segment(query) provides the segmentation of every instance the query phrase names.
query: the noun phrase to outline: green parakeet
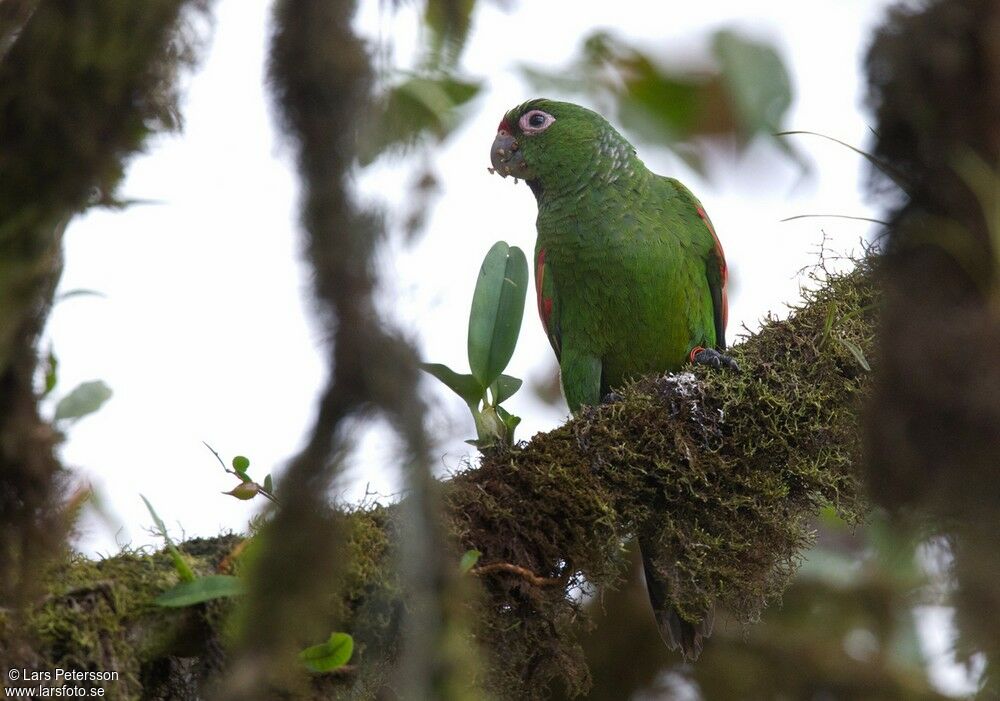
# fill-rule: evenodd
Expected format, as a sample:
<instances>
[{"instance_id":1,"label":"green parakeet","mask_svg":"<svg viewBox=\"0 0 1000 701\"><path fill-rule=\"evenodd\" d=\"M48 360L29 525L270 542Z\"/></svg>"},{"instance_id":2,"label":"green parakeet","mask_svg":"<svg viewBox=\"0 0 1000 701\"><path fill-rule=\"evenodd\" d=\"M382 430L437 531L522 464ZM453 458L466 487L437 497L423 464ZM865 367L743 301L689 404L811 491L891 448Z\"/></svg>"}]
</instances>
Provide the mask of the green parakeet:
<instances>
[{"instance_id":1,"label":"green parakeet","mask_svg":"<svg viewBox=\"0 0 1000 701\"><path fill-rule=\"evenodd\" d=\"M546 333L559 361L563 390L571 411L598 403L625 380L645 374L679 370L689 362L736 368L735 361L724 355L727 314L727 269L721 245L701 204L680 181L652 173L636 155L634 147L599 114L574 104L537 98L512 109L502 118L490 153L494 172L526 181L538 202L535 278L538 310ZM680 649L685 658L696 659L713 625L711 611L697 621L686 621L669 605L669 564L657 557L652 539L639 536L648 590L661 636L671 649Z\"/></svg>"}]
</instances>

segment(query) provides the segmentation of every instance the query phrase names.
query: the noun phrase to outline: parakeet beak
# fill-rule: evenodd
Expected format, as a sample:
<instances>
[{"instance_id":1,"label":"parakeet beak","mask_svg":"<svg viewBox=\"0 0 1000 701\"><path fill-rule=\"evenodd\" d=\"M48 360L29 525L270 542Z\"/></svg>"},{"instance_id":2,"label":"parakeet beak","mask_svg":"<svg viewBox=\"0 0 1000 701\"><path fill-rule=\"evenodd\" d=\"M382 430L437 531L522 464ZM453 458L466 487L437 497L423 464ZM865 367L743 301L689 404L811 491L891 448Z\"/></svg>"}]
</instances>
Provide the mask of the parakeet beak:
<instances>
[{"instance_id":1,"label":"parakeet beak","mask_svg":"<svg viewBox=\"0 0 1000 701\"><path fill-rule=\"evenodd\" d=\"M523 155L519 148L519 144L512 134L502 127L498 132L491 148L492 171L504 177L510 175L516 178L526 178L527 167L523 159Z\"/></svg>"}]
</instances>

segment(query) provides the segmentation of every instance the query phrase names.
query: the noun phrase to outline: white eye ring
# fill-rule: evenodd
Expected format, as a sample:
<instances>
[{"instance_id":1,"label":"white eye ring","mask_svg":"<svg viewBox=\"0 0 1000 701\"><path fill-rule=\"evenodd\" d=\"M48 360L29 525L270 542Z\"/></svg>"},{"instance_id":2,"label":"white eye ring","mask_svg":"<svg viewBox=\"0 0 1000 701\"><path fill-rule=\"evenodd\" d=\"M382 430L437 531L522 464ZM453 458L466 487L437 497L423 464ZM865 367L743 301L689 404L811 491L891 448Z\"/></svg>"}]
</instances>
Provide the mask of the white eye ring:
<instances>
[{"instance_id":1,"label":"white eye ring","mask_svg":"<svg viewBox=\"0 0 1000 701\"><path fill-rule=\"evenodd\" d=\"M550 126L555 120L553 116L543 111L535 109L525 113L519 120L519 127L524 134L534 134L542 132ZM533 125L532 121L538 122L537 117L542 116L543 121Z\"/></svg>"}]
</instances>

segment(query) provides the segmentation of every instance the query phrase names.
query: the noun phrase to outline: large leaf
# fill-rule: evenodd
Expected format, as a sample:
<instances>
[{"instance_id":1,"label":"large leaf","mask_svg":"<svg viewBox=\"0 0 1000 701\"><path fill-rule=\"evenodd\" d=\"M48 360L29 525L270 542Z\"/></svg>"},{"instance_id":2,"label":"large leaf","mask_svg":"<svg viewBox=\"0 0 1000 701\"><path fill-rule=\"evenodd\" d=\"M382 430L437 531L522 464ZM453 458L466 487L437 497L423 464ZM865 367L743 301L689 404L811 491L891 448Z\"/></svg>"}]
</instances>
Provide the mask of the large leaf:
<instances>
[{"instance_id":1,"label":"large leaf","mask_svg":"<svg viewBox=\"0 0 1000 701\"><path fill-rule=\"evenodd\" d=\"M184 607L215 599L242 595L245 591L244 581L232 575L210 575L181 583L161 594L154 601L157 605L167 607Z\"/></svg>"},{"instance_id":2,"label":"large leaf","mask_svg":"<svg viewBox=\"0 0 1000 701\"><path fill-rule=\"evenodd\" d=\"M435 363L421 363L420 368L435 377L457 394L472 407L476 406L483 397L484 389L472 375L457 373L443 364Z\"/></svg>"},{"instance_id":3,"label":"large leaf","mask_svg":"<svg viewBox=\"0 0 1000 701\"><path fill-rule=\"evenodd\" d=\"M519 247L510 247L503 241L496 243L487 254L481 267L473 299L469 325L468 342L469 361L472 373L481 386L488 387L497 379L510 360L515 348L521 325L528 281L528 271L526 257Z\"/></svg>"},{"instance_id":4,"label":"large leaf","mask_svg":"<svg viewBox=\"0 0 1000 701\"><path fill-rule=\"evenodd\" d=\"M97 411L113 394L111 389L101 380L82 383L60 400L56 408L55 415L56 420L68 419L75 420Z\"/></svg>"},{"instance_id":5,"label":"large leaf","mask_svg":"<svg viewBox=\"0 0 1000 701\"><path fill-rule=\"evenodd\" d=\"M347 664L353 653L353 637L347 633L331 633L330 638L325 642L305 649L300 652L299 657L302 662L310 671L322 673L332 671Z\"/></svg>"}]
</instances>

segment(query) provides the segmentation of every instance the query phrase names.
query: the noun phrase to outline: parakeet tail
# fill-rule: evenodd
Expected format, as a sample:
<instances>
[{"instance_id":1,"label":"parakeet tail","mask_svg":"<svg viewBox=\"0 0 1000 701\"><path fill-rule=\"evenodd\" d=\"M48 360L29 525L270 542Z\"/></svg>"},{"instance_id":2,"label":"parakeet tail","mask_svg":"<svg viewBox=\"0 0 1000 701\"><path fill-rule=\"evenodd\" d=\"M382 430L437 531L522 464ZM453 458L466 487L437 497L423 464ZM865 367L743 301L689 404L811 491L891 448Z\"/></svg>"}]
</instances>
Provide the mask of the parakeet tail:
<instances>
[{"instance_id":1,"label":"parakeet tail","mask_svg":"<svg viewBox=\"0 0 1000 701\"><path fill-rule=\"evenodd\" d=\"M656 622L662 639L670 650L679 650L686 661L693 661L698 658L702 650L704 642L711 634L714 622L714 607L706 612L698 623L691 623L684 619L669 603L669 587L666 578L659 573L654 563L655 545L646 539L640 537L640 546L647 589Z\"/></svg>"}]
</instances>

